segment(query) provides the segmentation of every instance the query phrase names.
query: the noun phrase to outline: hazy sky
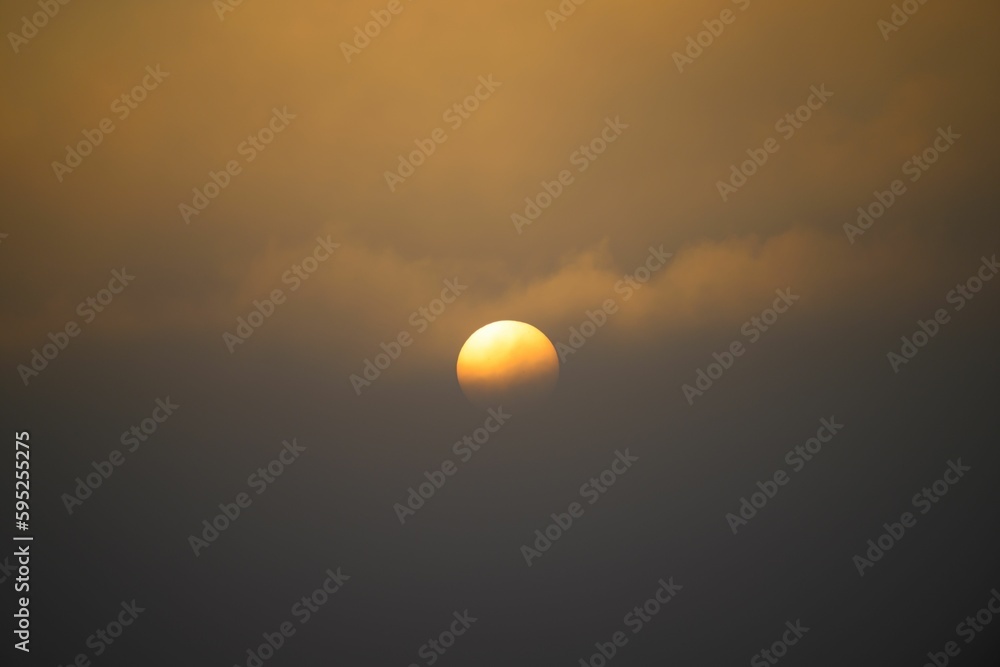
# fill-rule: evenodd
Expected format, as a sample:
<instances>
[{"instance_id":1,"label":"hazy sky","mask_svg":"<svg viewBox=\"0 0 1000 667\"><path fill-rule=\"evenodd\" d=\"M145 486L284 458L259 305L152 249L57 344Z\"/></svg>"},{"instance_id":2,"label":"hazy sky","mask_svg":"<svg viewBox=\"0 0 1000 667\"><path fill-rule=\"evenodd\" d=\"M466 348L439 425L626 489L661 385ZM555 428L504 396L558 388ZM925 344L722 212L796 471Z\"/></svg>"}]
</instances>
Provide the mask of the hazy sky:
<instances>
[{"instance_id":1,"label":"hazy sky","mask_svg":"<svg viewBox=\"0 0 1000 667\"><path fill-rule=\"evenodd\" d=\"M611 660L622 665L747 663L797 619L814 629L788 653L788 664L918 664L955 637L955 623L981 608L1000 579L997 569L996 340L1000 281L966 282L992 276L1000 246L996 217L999 6L985 2L927 3L892 31L893 3L588 1L558 21L559 2L220 2L65 4L35 32L23 27L40 6L20 0L0 9L8 50L0 62L6 85L0 104L5 214L0 230L4 424L32 432L38 551L38 644L51 664L68 664L124 599L150 608L98 664L246 664L246 650L288 618L291 605L339 567L353 579L266 664L428 664L418 649L465 609L481 617L438 664L577 665L623 626L622 617L671 577L685 588ZM402 527L393 509L487 417L462 397L453 373L458 350L473 330L503 318L530 322L560 344L610 298L618 310L562 367L557 392L539 412L516 416ZM863 578L851 560L959 457L974 469ZM293 438L307 449L204 554L194 556L187 539ZM735 536L724 518L786 463L785 454L817 433L821 418L845 422L843 431ZM639 460L530 568L519 550L627 447ZM61 496L117 448L126 462L72 515ZM404 331L414 342L360 395L349 379ZM119 438L167 397L182 406L133 452ZM940 309L938 333L906 364L887 357ZM736 342L745 350L701 396L683 390ZM987 664L999 647L995 626L962 649L962 665ZM238 343L238 323L277 292L272 316ZM65 348L29 373L34 351L62 340ZM857 229L860 207L877 215ZM365 39L365 24L386 23Z\"/></svg>"}]
</instances>

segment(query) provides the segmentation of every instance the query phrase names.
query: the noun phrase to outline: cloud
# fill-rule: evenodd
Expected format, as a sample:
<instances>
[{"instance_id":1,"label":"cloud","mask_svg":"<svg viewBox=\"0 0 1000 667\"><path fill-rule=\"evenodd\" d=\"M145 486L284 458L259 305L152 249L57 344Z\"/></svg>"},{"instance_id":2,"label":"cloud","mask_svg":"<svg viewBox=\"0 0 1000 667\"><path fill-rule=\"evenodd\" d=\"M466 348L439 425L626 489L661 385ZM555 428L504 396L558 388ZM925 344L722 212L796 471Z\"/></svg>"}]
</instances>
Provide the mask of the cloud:
<instances>
[{"instance_id":1,"label":"cloud","mask_svg":"<svg viewBox=\"0 0 1000 667\"><path fill-rule=\"evenodd\" d=\"M507 318L531 321L556 338L614 293L614 284L643 260L649 245L662 245L676 256L615 318L608 332L627 341L731 328L761 308L779 286L800 290L819 318L888 316L878 305L919 298L990 237L993 220L976 195L995 181L998 138L992 117L997 81L966 62L993 63L999 46L986 35L998 8L979 8L983 20L968 24L967 13L929 5L887 44L874 25L885 9L858 0L835 7L754 2L683 75L672 65L671 54L721 10L719 3L587 3L553 33L539 4L524 0L494 6L456 1L411 4L349 65L338 47L369 14L370 3L243 4L221 23L210 6L138 8L121 1L99 11L77 6L74 21L54 21L9 72L20 93L1 102L0 148L11 157L3 185L10 236L0 249L0 293L6 316L0 347L21 356L73 316L76 304L100 288L109 270L125 265L138 276L135 285L88 329L87 336L125 340L154 335L219 339L259 299L282 285L282 274L327 234L343 246L254 337L254 344L358 360L408 326L410 314L436 297L444 280L458 278L470 288L420 340L429 364L453 355L466 336L486 322ZM949 123L968 137L859 243L851 247L839 230L856 208L898 175L900 164ZM826 83L837 95L726 205L714 188L735 160L773 133L773 121L802 103L811 85ZM63 184L55 182L50 165L67 144L109 112L109 103L158 62L172 74ZM299 116L191 225L183 225L176 207L234 154L238 143L265 124L274 106L287 106ZM631 126L522 236L515 233L509 218L616 114ZM393 194L383 176L414 143L445 124L442 114L492 72L503 85ZM951 46L929 53L931 37Z\"/></svg>"}]
</instances>

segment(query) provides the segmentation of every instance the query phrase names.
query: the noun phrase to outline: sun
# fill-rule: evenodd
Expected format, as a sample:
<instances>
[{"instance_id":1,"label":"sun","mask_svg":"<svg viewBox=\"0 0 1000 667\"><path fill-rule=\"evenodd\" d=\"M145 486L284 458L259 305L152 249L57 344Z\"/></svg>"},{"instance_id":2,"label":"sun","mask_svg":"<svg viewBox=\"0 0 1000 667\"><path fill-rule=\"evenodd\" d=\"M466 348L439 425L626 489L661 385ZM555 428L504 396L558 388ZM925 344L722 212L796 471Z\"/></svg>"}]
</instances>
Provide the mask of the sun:
<instances>
[{"instance_id":1,"label":"sun","mask_svg":"<svg viewBox=\"0 0 1000 667\"><path fill-rule=\"evenodd\" d=\"M473 404L482 407L502 407L514 409L526 409L538 404L552 392L559 378L559 359L554 347L546 335L532 325L517 321L505 320L491 323L475 331L464 344L459 354L456 368L458 380L463 392Z\"/></svg>"}]
</instances>

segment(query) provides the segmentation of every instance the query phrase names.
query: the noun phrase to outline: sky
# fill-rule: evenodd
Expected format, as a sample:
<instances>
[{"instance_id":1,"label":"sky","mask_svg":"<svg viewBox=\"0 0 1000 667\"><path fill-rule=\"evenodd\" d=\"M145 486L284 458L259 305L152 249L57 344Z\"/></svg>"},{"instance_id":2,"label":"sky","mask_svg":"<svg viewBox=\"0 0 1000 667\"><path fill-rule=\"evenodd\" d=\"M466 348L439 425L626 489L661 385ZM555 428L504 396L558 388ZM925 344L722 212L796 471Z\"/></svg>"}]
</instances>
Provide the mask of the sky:
<instances>
[{"instance_id":1,"label":"sky","mask_svg":"<svg viewBox=\"0 0 1000 667\"><path fill-rule=\"evenodd\" d=\"M796 621L809 628L782 660L802 664L923 664L955 640L955 664L990 665L1000 650L996 625L969 636L958 627L1000 588L995 436L1000 237L996 220L999 7L990 3L700 1L322 2L36 3L18 0L0 9L8 50L0 60L7 93L0 100L4 219L0 226L2 405L7 434L29 431L32 447L33 659L62 666L84 653L96 664L239 664L286 620L296 630L265 664L599 664L600 646L624 632L609 665L757 663ZM474 330L497 320L525 321L543 330L560 352L560 382L537 409L499 419L465 399L454 374L459 349ZM147 610L99 655L87 639L133 599ZM351 578L304 622L291 609L339 569ZM192 546L208 522L243 493L252 502L206 547ZM907 511L915 523L870 567L856 561ZM412 515L397 509L450 460L457 470ZM478 619L441 654L425 647L465 611ZM655 597L663 581L677 594L637 630L629 611ZM533 544L574 502L583 511L543 553ZM117 451L122 462L83 500L75 488ZM456 445L490 419L504 422L478 450ZM755 513L740 507L768 489L775 491ZM916 497L942 478L947 497Z\"/></svg>"}]
</instances>

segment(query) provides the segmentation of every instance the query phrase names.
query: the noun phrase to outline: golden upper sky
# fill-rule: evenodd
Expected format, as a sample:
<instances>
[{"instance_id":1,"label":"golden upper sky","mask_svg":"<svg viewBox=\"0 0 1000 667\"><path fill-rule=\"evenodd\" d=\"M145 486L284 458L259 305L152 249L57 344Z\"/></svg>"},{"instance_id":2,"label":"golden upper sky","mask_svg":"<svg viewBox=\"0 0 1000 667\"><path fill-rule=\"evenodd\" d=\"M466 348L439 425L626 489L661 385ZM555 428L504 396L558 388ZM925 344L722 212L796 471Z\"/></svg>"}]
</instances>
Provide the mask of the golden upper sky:
<instances>
[{"instance_id":1,"label":"golden upper sky","mask_svg":"<svg viewBox=\"0 0 1000 667\"><path fill-rule=\"evenodd\" d=\"M616 318L615 336L645 338L737 325L765 304L776 288L793 287L829 316L878 317L886 303L935 302L948 285L997 248L992 200L997 174L997 5L984 2L928 3L886 41L876 22L891 15L891 3L588 1L553 29L545 13L559 3L518 0L500 3L402 1L386 26L347 62L344 44L389 3L308 1L287 5L248 0L222 15L206 0L180 3L70 3L1 63L8 92L0 99L4 216L0 254L5 324L0 345L18 361L74 315L76 304L102 287L112 269L124 266L137 275L134 291L101 315L90 335L112 339L174 332L217 339L269 291L283 286L282 275L327 236L341 247L289 300L299 303L269 335L322 356L336 348L350 366L407 327L410 314L433 299L446 279L459 279L470 288L435 326L423 352L451 360L467 334L495 319L531 321L555 339L612 293L617 280L644 262L652 245L675 256ZM883 218L851 245L842 228L895 179L906 179L907 191ZM723 202L716 183L773 136L779 147L739 191ZM903 174L903 165L949 127L962 137L915 183ZM239 171L206 209L188 220L178 208L233 160ZM52 165L106 118L115 126L78 166L58 179ZM562 175L568 182L553 203L519 233L510 217ZM675 55L726 9L732 12L720 35L679 72ZM790 137L775 123L808 101L814 86L832 93ZM404 156L430 140L435 151L391 191L385 178ZM14 32L35 4L5 3L0 24ZM156 86L130 109L117 100L145 79ZM260 151L244 142L268 124L282 127ZM613 138L593 161L579 150L603 134ZM461 115L453 107L470 98L476 109Z\"/></svg>"}]
</instances>

